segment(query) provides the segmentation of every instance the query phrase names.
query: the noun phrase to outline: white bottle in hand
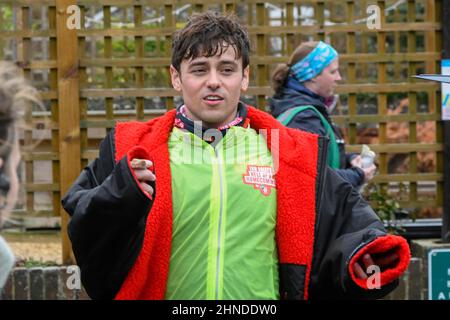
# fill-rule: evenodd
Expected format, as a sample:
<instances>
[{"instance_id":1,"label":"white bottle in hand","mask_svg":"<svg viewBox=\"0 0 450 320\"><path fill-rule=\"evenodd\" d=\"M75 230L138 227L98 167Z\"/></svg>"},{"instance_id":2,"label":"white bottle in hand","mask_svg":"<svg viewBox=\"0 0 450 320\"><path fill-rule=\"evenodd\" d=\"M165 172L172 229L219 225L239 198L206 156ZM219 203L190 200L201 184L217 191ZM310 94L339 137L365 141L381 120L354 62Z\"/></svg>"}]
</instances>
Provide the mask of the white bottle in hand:
<instances>
[{"instance_id":1,"label":"white bottle in hand","mask_svg":"<svg viewBox=\"0 0 450 320\"><path fill-rule=\"evenodd\" d=\"M361 158L361 164L362 168L367 168L373 165L375 158L375 152L371 151L369 147L366 145L362 145Z\"/></svg>"}]
</instances>

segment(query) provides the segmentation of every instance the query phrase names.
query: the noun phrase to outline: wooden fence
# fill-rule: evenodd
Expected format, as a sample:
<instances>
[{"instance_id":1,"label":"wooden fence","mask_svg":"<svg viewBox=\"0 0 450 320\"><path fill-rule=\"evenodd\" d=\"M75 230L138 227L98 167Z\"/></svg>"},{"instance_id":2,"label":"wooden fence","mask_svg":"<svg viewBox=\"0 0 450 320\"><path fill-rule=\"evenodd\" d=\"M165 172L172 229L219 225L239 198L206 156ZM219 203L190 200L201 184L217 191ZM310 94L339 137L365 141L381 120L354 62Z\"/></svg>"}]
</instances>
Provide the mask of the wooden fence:
<instances>
[{"instance_id":1,"label":"wooden fence","mask_svg":"<svg viewBox=\"0 0 450 320\"><path fill-rule=\"evenodd\" d=\"M98 155L98 143L116 121L135 119L144 121L160 115L176 106L181 101L169 84L168 71L170 61L172 33L185 23L191 13L205 10L232 11L247 25L253 45L251 60L251 86L244 99L264 110L270 95L270 74L278 63L286 62L293 49L304 40L326 40L340 51L341 73L344 79L338 90L342 100L333 117L344 129L350 151L360 152L361 143L368 143L378 155L379 173L374 180L381 185L404 186L400 203L407 208L430 208L439 214L443 203L443 137L440 110L440 85L413 79L411 75L419 73L436 73L440 71L442 36L441 16L442 0L356 1L347 0L271 1L249 0L244 1L94 0L0 0L0 57L19 62L25 74L41 91L47 110L29 110L25 111L22 141L23 156L22 177L25 186L22 201L15 212L15 217L48 217L61 215L63 231L68 220L60 205L61 198L84 166ZM66 9L75 3L80 9L81 29L70 30L65 23L73 14ZM381 28L369 29L367 7L374 4L380 9ZM63 262L71 262L70 246L64 234L63 247ZM389 132L396 128L404 134L394 138ZM423 139L422 132L427 133L427 139ZM394 165L400 158L401 166Z\"/></svg>"}]
</instances>

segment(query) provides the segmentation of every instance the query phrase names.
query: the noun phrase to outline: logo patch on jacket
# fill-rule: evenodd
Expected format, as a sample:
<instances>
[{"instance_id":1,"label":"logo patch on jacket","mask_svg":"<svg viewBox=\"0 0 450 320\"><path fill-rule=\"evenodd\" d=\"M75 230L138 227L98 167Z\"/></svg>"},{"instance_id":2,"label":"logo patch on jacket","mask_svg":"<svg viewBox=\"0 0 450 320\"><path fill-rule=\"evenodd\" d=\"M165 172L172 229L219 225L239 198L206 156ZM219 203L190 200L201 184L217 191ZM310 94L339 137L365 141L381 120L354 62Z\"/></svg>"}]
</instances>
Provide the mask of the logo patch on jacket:
<instances>
[{"instance_id":1,"label":"logo patch on jacket","mask_svg":"<svg viewBox=\"0 0 450 320\"><path fill-rule=\"evenodd\" d=\"M272 167L268 166L247 165L247 172L243 176L243 182L249 185L253 185L254 188L258 190L265 196L269 196L271 192L271 188L275 188L275 180L273 177L273 171Z\"/></svg>"}]
</instances>

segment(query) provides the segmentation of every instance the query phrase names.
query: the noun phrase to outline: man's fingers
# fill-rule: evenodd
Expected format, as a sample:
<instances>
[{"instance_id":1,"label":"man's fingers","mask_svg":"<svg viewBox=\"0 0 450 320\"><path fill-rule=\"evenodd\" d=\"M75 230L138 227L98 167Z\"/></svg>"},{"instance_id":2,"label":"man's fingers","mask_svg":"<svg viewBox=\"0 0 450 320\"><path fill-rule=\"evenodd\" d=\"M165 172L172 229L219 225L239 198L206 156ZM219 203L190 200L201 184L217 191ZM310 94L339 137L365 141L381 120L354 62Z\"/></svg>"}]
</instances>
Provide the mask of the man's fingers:
<instances>
[{"instance_id":1,"label":"man's fingers","mask_svg":"<svg viewBox=\"0 0 450 320\"><path fill-rule=\"evenodd\" d=\"M131 160L130 164L135 174L136 178L139 182L142 189L145 193L151 197L154 193L154 189L146 182L156 181L156 177L154 173L147 169L153 166L153 164L150 160L144 159L136 159L136 158Z\"/></svg>"},{"instance_id":2,"label":"man's fingers","mask_svg":"<svg viewBox=\"0 0 450 320\"><path fill-rule=\"evenodd\" d=\"M153 188L149 185L147 183L141 182L140 185L144 192L145 192L150 196L152 196L154 192Z\"/></svg>"},{"instance_id":3,"label":"man's fingers","mask_svg":"<svg viewBox=\"0 0 450 320\"><path fill-rule=\"evenodd\" d=\"M370 254L365 254L362 259L366 270L370 267L369 266L373 265L375 264Z\"/></svg>"},{"instance_id":4,"label":"man's fingers","mask_svg":"<svg viewBox=\"0 0 450 320\"><path fill-rule=\"evenodd\" d=\"M353 266L353 270L357 278L361 279L365 279L367 278L367 274L364 271L361 266L357 261Z\"/></svg>"},{"instance_id":5,"label":"man's fingers","mask_svg":"<svg viewBox=\"0 0 450 320\"><path fill-rule=\"evenodd\" d=\"M390 265L394 262L399 258L397 254L395 253L389 253L391 254L386 254L382 256L375 259L376 262L375 263L381 267L385 267Z\"/></svg>"},{"instance_id":6,"label":"man's fingers","mask_svg":"<svg viewBox=\"0 0 450 320\"><path fill-rule=\"evenodd\" d=\"M136 158L131 160L131 167L134 169L145 169L149 168L154 165L153 164L152 161L145 159L138 159Z\"/></svg>"},{"instance_id":7,"label":"man's fingers","mask_svg":"<svg viewBox=\"0 0 450 320\"><path fill-rule=\"evenodd\" d=\"M150 181L156 181L156 177L154 173L149 170L143 170L139 169L134 171L136 176L137 180L141 182Z\"/></svg>"},{"instance_id":8,"label":"man's fingers","mask_svg":"<svg viewBox=\"0 0 450 320\"><path fill-rule=\"evenodd\" d=\"M358 278L363 279L367 278L367 273L363 270L367 270L370 266L374 265L380 268L386 267L398 260L398 255L395 253L388 253L390 254L385 254L375 259L369 254L365 254L359 262L360 263L355 263L354 267L354 271ZM360 266L364 265L364 269Z\"/></svg>"},{"instance_id":9,"label":"man's fingers","mask_svg":"<svg viewBox=\"0 0 450 320\"><path fill-rule=\"evenodd\" d=\"M366 272L364 270L366 270L370 267L368 266L374 265L374 262L370 254L365 254L360 261L361 262L356 262L353 267L354 272L356 276L360 279L366 279L368 276ZM364 267L364 269L363 270L362 264Z\"/></svg>"}]
</instances>

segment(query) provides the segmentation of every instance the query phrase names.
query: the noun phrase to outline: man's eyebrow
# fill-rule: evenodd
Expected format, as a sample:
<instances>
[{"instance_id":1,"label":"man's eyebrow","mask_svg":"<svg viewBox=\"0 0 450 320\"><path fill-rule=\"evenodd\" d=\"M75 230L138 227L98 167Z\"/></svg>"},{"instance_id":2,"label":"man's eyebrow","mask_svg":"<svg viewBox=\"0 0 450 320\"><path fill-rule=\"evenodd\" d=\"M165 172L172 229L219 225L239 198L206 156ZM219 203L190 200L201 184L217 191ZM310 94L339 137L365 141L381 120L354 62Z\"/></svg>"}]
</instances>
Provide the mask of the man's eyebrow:
<instances>
[{"instance_id":1,"label":"man's eyebrow","mask_svg":"<svg viewBox=\"0 0 450 320\"><path fill-rule=\"evenodd\" d=\"M209 65L209 62L206 60L202 60L198 61L194 61L189 63L188 68L191 68L201 66L205 66ZM236 66L238 65L237 61L233 60L222 60L218 62L219 67L220 66L225 65L229 65Z\"/></svg>"},{"instance_id":2,"label":"man's eyebrow","mask_svg":"<svg viewBox=\"0 0 450 320\"><path fill-rule=\"evenodd\" d=\"M219 65L223 65L227 64L232 65L237 65L237 62L234 60L223 60L219 62Z\"/></svg>"},{"instance_id":3,"label":"man's eyebrow","mask_svg":"<svg viewBox=\"0 0 450 320\"><path fill-rule=\"evenodd\" d=\"M204 66L208 64L207 61L197 61L189 63L189 67L188 65L189 68L199 66Z\"/></svg>"}]
</instances>

